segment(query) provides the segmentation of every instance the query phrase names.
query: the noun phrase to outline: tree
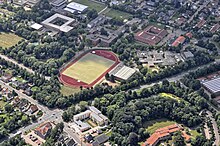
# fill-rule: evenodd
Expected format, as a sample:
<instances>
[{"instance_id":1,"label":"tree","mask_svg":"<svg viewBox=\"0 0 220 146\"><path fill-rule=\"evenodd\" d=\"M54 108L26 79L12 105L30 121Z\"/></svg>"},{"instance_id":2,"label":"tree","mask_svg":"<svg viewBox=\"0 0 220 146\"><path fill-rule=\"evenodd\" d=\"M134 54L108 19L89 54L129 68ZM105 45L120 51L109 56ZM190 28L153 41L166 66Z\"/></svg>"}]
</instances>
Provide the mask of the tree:
<instances>
[{"instance_id":1,"label":"tree","mask_svg":"<svg viewBox=\"0 0 220 146\"><path fill-rule=\"evenodd\" d=\"M129 134L128 140L128 144L129 142L130 146L137 146L138 144L138 135L136 133L132 132Z\"/></svg>"},{"instance_id":2,"label":"tree","mask_svg":"<svg viewBox=\"0 0 220 146\"><path fill-rule=\"evenodd\" d=\"M177 134L174 138L174 142L173 140L174 146L185 146L186 145L184 139L184 138L181 133L180 131L178 132L177 133Z\"/></svg>"}]
</instances>

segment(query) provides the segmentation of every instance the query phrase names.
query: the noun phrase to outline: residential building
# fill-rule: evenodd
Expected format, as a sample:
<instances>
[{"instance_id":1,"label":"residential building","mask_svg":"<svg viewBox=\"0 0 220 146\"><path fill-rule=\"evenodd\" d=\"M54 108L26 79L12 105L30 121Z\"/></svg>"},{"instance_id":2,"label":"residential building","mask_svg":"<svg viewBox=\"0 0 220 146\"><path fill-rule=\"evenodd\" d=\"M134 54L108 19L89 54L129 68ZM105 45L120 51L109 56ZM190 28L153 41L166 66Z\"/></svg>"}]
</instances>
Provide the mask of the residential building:
<instances>
[{"instance_id":1,"label":"residential building","mask_svg":"<svg viewBox=\"0 0 220 146\"><path fill-rule=\"evenodd\" d=\"M42 138L42 139L46 139L51 132L52 128L52 124L49 122L47 122L43 124L38 127L34 130L35 134L36 134Z\"/></svg>"},{"instance_id":2,"label":"residential building","mask_svg":"<svg viewBox=\"0 0 220 146\"><path fill-rule=\"evenodd\" d=\"M179 36L172 44L171 46L174 47L178 47L179 45L184 43L186 38L183 36Z\"/></svg>"}]
</instances>

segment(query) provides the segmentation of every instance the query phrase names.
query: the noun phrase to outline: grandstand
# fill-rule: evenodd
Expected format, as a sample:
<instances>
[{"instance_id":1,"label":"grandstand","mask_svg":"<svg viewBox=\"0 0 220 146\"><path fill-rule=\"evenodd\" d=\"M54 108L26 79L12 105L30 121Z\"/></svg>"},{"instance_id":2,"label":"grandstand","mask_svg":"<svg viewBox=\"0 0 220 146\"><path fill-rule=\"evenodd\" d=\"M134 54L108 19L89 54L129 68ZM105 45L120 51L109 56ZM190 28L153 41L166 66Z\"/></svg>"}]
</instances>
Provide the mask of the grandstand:
<instances>
[{"instance_id":1,"label":"grandstand","mask_svg":"<svg viewBox=\"0 0 220 146\"><path fill-rule=\"evenodd\" d=\"M125 81L129 79L136 71L136 70L126 66L122 63L119 64L113 69L109 72L109 75L112 76L112 75L114 76L116 80L123 81Z\"/></svg>"}]
</instances>

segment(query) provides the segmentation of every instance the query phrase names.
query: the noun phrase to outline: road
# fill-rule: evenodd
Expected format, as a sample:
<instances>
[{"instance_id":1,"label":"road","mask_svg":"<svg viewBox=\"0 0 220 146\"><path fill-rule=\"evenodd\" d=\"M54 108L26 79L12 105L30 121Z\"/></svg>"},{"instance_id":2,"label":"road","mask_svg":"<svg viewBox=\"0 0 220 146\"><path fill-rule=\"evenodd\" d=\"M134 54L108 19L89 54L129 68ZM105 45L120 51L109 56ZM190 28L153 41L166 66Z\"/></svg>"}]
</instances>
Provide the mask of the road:
<instances>
[{"instance_id":1,"label":"road","mask_svg":"<svg viewBox=\"0 0 220 146\"><path fill-rule=\"evenodd\" d=\"M187 71L181 72L180 74L166 78L164 78L171 82L173 82L179 80L184 76L190 72L196 71L199 67L200 68L206 67L212 64L216 63L220 63L220 59L216 59L216 61L214 62L209 63L198 67L196 67ZM158 82L154 82L149 84L142 85L139 87L132 90L139 90L141 89L150 87L157 83L161 83L161 81L156 81Z\"/></svg>"},{"instance_id":2,"label":"road","mask_svg":"<svg viewBox=\"0 0 220 146\"><path fill-rule=\"evenodd\" d=\"M212 115L213 114L209 111L206 112L208 117L211 119L214 131L215 137L216 139L214 143L216 146L220 146L220 134L218 132L218 127L216 122Z\"/></svg>"},{"instance_id":3,"label":"road","mask_svg":"<svg viewBox=\"0 0 220 146\"><path fill-rule=\"evenodd\" d=\"M211 2L208 0L201 6L200 7L190 18L191 19L188 19L187 23L190 24L192 20L193 20L196 15L199 15L197 14Z\"/></svg>"},{"instance_id":4,"label":"road","mask_svg":"<svg viewBox=\"0 0 220 146\"><path fill-rule=\"evenodd\" d=\"M17 93L19 97L26 99L30 102L38 106L39 109L42 110L43 114L43 116L38 119L37 122L32 123L29 125L21 128L9 135L9 138L14 136L14 135L17 131L21 131L22 133L29 130L33 129L37 126L46 121L55 121L53 122L58 123L63 122L65 126L64 129L64 131L70 135L77 143L81 143L81 141L78 135L75 133L73 131L70 127L69 129L68 123L64 122L62 118L63 110L57 109L50 109L47 107L39 103L31 97L24 94L20 91L12 87L0 80L0 84L1 86L9 89L9 90L13 90ZM83 142L82 145L82 146L86 146Z\"/></svg>"},{"instance_id":5,"label":"road","mask_svg":"<svg viewBox=\"0 0 220 146\"><path fill-rule=\"evenodd\" d=\"M2 54L0 54L0 58L1 58L7 61L19 66L21 68L26 70L30 73L35 74L35 70L34 72L33 70L29 68L24 66L24 65L19 63L13 59L10 58ZM46 80L50 80L50 77L46 76L45 77Z\"/></svg>"}]
</instances>

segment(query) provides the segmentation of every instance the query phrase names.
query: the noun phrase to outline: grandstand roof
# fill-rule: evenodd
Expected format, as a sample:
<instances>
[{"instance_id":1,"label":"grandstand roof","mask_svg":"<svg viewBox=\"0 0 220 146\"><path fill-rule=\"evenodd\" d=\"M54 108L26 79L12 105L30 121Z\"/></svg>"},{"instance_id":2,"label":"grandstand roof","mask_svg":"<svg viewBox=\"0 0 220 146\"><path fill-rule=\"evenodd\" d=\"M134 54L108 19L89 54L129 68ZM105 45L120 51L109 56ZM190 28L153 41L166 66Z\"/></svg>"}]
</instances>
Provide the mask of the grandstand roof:
<instances>
[{"instance_id":1,"label":"grandstand roof","mask_svg":"<svg viewBox=\"0 0 220 146\"><path fill-rule=\"evenodd\" d=\"M120 79L124 80L128 80L136 71L136 70L126 66L122 64L117 65L110 73L109 71L109 74L114 76Z\"/></svg>"}]
</instances>

